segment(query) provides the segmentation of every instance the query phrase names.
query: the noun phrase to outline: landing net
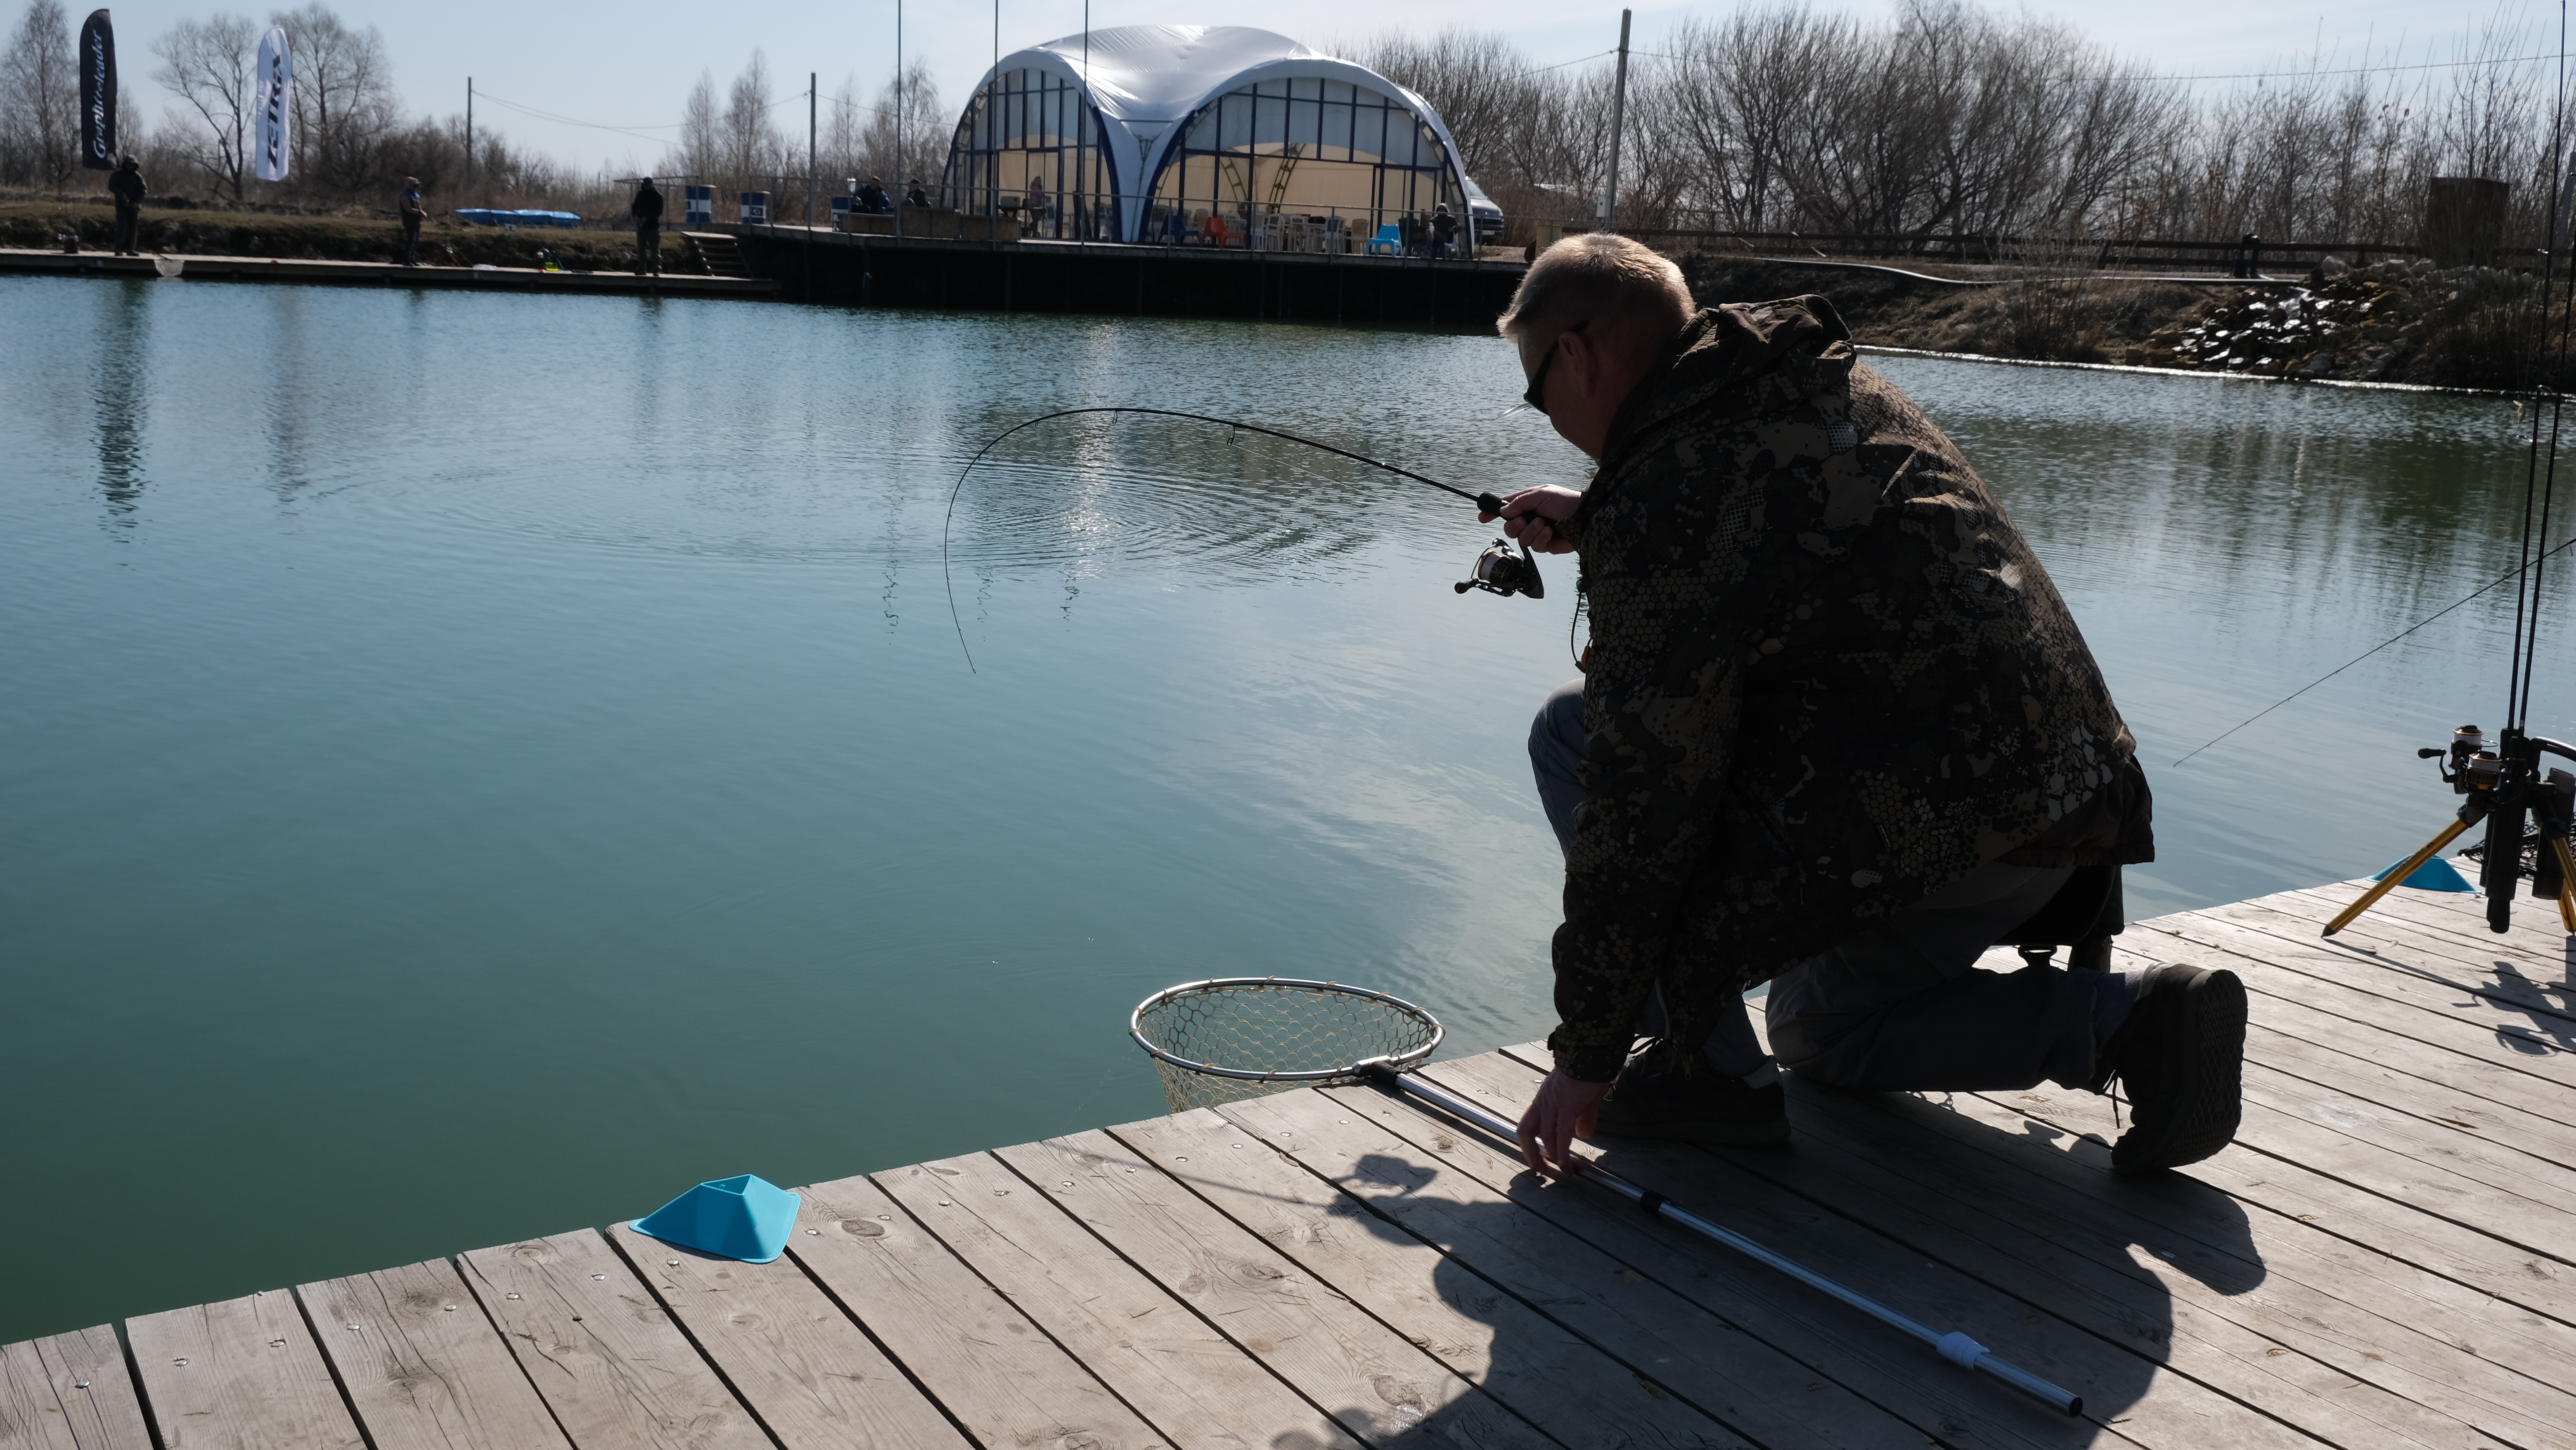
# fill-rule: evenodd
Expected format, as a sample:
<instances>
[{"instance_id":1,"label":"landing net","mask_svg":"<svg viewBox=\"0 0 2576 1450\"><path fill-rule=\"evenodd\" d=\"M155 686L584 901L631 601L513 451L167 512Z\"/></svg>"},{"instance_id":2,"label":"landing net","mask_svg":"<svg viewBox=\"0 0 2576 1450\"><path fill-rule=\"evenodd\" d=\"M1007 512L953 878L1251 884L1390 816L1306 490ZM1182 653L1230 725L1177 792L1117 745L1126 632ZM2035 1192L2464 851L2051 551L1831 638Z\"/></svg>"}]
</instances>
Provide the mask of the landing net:
<instances>
[{"instance_id":1,"label":"landing net","mask_svg":"<svg viewBox=\"0 0 2576 1450\"><path fill-rule=\"evenodd\" d=\"M1187 983L1157 992L1131 1014L1130 1035L1156 1062L1173 1113L1302 1086L1353 1082L1359 1068L1381 1062L1402 1071L1420 1065L1439 1044L1445 1029L1424 1009L1386 994L1329 982L1275 978L1234 978Z\"/></svg>"}]
</instances>

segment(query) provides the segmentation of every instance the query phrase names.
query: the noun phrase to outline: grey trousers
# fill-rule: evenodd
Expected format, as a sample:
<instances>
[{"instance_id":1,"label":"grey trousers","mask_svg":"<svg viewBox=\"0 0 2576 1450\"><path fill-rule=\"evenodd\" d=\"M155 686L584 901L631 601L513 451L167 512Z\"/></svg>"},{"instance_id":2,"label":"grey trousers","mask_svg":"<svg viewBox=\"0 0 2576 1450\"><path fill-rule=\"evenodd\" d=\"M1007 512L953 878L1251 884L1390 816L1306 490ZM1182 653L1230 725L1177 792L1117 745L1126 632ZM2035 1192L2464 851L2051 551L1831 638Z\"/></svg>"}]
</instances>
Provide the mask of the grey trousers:
<instances>
[{"instance_id":1,"label":"grey trousers","mask_svg":"<svg viewBox=\"0 0 2576 1450\"><path fill-rule=\"evenodd\" d=\"M2100 1087L2100 1048L2126 1017L2138 994L2137 974L2026 966L2010 973L1981 970L1976 963L1996 940L2046 905L2070 871L1990 864L1774 979L1765 1007L1771 1045L1782 1065L1830 1085L1867 1090L2010 1090L2052 1080L2071 1088ZM1553 691L1533 722L1529 745L1540 799L1561 846L1571 849L1574 808L1585 796L1575 771L1583 750L1581 679ZM1718 1071L1739 1077L1762 1059L1749 1022L1739 1014L1723 1020L1704 1050ZM1664 1018L1658 997L1637 1030L1653 1036Z\"/></svg>"}]
</instances>

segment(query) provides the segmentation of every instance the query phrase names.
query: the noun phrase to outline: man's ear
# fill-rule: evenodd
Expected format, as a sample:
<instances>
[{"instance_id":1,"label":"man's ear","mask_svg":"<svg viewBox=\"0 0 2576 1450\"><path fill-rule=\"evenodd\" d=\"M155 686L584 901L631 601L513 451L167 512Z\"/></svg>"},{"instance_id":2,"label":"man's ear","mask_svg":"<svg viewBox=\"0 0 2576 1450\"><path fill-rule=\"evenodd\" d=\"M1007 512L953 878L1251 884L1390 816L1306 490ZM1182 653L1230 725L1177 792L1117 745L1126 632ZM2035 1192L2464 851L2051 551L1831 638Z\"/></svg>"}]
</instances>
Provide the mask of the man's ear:
<instances>
[{"instance_id":1,"label":"man's ear","mask_svg":"<svg viewBox=\"0 0 2576 1450\"><path fill-rule=\"evenodd\" d=\"M1559 372L1568 372L1582 379L1581 386L1587 393L1599 384L1596 371L1603 358L1600 351L1585 332L1568 331L1559 335L1566 352L1559 365Z\"/></svg>"}]
</instances>

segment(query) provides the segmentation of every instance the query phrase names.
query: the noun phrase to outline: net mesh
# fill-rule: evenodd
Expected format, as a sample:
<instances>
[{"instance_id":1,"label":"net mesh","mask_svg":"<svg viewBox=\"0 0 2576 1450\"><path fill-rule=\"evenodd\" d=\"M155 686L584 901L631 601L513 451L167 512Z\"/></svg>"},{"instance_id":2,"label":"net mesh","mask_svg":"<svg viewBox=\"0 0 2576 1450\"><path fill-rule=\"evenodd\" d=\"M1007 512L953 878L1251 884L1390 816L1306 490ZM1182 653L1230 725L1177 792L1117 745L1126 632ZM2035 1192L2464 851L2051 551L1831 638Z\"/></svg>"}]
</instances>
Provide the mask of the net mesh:
<instances>
[{"instance_id":1,"label":"net mesh","mask_svg":"<svg viewBox=\"0 0 2576 1450\"><path fill-rule=\"evenodd\" d=\"M1426 1052L1437 1040L1439 1028L1427 1013L1402 1003L1353 995L1310 984L1260 982L1195 985L1157 996L1138 1012L1137 1028L1151 1045L1192 1062L1250 1072L1329 1072L1377 1057L1403 1058ZM1316 1084L1235 1079L1203 1073L1156 1056L1169 1105L1174 1113ZM1341 1074L1332 1081L1354 1080Z\"/></svg>"}]
</instances>

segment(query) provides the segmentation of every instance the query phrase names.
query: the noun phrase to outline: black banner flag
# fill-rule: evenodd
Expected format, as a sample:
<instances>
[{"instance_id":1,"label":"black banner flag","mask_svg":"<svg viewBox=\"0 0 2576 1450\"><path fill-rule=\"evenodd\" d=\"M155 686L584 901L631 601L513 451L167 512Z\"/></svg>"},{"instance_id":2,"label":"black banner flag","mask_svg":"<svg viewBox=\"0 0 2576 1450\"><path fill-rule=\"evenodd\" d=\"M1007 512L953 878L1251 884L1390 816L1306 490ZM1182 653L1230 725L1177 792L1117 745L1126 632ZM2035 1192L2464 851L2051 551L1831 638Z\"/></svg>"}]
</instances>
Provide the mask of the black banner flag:
<instances>
[{"instance_id":1,"label":"black banner flag","mask_svg":"<svg viewBox=\"0 0 2576 1450\"><path fill-rule=\"evenodd\" d=\"M107 8L94 11L82 27L79 50L82 166L93 169L113 170L118 162L116 126L117 96L113 33Z\"/></svg>"}]
</instances>

